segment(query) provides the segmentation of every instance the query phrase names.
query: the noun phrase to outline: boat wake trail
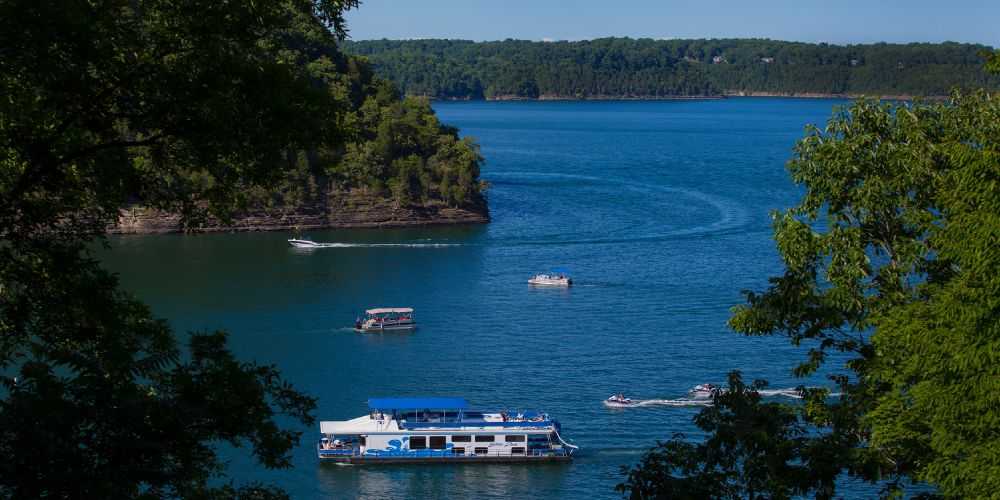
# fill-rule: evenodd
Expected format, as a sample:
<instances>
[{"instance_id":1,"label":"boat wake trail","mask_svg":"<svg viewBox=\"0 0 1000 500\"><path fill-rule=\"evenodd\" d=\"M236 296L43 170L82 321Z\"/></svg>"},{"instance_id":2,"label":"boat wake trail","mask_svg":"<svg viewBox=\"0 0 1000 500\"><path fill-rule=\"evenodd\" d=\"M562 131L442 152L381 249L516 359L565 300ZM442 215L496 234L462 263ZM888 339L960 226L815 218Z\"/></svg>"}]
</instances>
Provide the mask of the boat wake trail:
<instances>
[{"instance_id":1,"label":"boat wake trail","mask_svg":"<svg viewBox=\"0 0 1000 500\"><path fill-rule=\"evenodd\" d=\"M316 249L329 248L440 248L464 246L464 244L458 243L352 243L332 242L330 243L317 243L313 246L307 247L299 247L295 250L301 250L308 251Z\"/></svg>"},{"instance_id":2,"label":"boat wake trail","mask_svg":"<svg viewBox=\"0 0 1000 500\"><path fill-rule=\"evenodd\" d=\"M712 405L711 399L685 399L662 399L634 400L627 404L616 404L605 401L605 406L615 409L621 409L643 407L653 407L657 406L672 407L703 407Z\"/></svg>"},{"instance_id":3,"label":"boat wake trail","mask_svg":"<svg viewBox=\"0 0 1000 500\"><path fill-rule=\"evenodd\" d=\"M648 400L639 400L633 405L637 407L659 406L680 407L698 407L711 406L713 402L709 399L652 399Z\"/></svg>"},{"instance_id":4,"label":"boat wake trail","mask_svg":"<svg viewBox=\"0 0 1000 500\"><path fill-rule=\"evenodd\" d=\"M794 388L786 388L788 389L759 390L758 392L761 396L768 397L786 397L796 399L802 399L802 396L798 390Z\"/></svg>"},{"instance_id":5,"label":"boat wake trail","mask_svg":"<svg viewBox=\"0 0 1000 500\"><path fill-rule=\"evenodd\" d=\"M714 405L711 397L706 396L702 397L694 396L693 397L676 399L652 399L642 400L636 399L625 403L621 403L605 400L604 405L610 408L623 409L628 408L661 406L668 407L705 407ZM781 389L768 389L757 391L761 396L766 398L775 397L782 397L794 399L803 399L803 396L797 388L783 388ZM842 393L829 393L828 397L839 397Z\"/></svg>"},{"instance_id":6,"label":"boat wake trail","mask_svg":"<svg viewBox=\"0 0 1000 500\"><path fill-rule=\"evenodd\" d=\"M803 396L797 388L783 388L785 389L762 390L758 391L761 396L768 397L785 397L795 399L803 399ZM829 397L839 397L843 394L839 392L831 392L826 395ZM822 387L807 387L807 389L822 389Z\"/></svg>"}]
</instances>

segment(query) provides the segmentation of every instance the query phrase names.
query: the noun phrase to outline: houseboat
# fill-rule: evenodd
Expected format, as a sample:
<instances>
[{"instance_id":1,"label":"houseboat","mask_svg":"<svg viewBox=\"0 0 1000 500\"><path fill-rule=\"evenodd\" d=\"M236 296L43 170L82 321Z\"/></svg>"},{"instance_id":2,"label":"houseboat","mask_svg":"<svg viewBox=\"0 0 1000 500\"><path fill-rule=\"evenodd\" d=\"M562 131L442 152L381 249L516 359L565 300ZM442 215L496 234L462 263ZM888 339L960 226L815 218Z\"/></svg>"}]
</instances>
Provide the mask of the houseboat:
<instances>
[{"instance_id":1,"label":"houseboat","mask_svg":"<svg viewBox=\"0 0 1000 500\"><path fill-rule=\"evenodd\" d=\"M430 397L426 398L377 398L368 400L369 414L345 421L322 421L320 425L321 439L317 446L320 461L357 464L567 462L577 448L562 439L558 422L541 412L471 411L463 398Z\"/></svg>"},{"instance_id":2,"label":"houseboat","mask_svg":"<svg viewBox=\"0 0 1000 500\"><path fill-rule=\"evenodd\" d=\"M412 330L416 328L416 324L413 318L413 308L376 308L366 310L364 318L360 317L356 319L354 329L359 332L374 333L379 333L389 331L399 331Z\"/></svg>"}]
</instances>

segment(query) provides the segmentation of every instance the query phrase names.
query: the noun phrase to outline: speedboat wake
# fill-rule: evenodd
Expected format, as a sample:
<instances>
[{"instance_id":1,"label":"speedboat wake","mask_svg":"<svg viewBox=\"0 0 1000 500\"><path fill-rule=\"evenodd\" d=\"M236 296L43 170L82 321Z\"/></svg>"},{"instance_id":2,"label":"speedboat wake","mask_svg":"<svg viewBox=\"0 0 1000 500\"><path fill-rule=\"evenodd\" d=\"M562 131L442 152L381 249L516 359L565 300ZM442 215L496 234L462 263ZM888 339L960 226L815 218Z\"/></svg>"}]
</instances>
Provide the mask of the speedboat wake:
<instances>
[{"instance_id":1,"label":"speedboat wake","mask_svg":"<svg viewBox=\"0 0 1000 500\"><path fill-rule=\"evenodd\" d=\"M656 399L642 400L627 398L620 393L606 399L603 403L606 407L613 408L647 407L654 406L688 407L693 406L708 406L712 404L711 399Z\"/></svg>"},{"instance_id":2,"label":"speedboat wake","mask_svg":"<svg viewBox=\"0 0 1000 500\"><path fill-rule=\"evenodd\" d=\"M718 393L724 393L727 389L711 384L700 384L689 390L687 398L671 399L649 399L645 400L628 398L621 393L615 394L603 401L604 406L611 408L625 408L658 406L681 407L704 407L713 405L713 394ZM795 399L804 399L798 388L784 388L782 389L765 389L757 392L763 397L783 397ZM840 393L830 393L829 397L838 397Z\"/></svg>"},{"instance_id":3,"label":"speedboat wake","mask_svg":"<svg viewBox=\"0 0 1000 500\"><path fill-rule=\"evenodd\" d=\"M456 243L350 243L334 242L326 243L307 240L290 239L288 241L291 246L301 249L342 248L438 248L462 246L462 244Z\"/></svg>"}]
</instances>

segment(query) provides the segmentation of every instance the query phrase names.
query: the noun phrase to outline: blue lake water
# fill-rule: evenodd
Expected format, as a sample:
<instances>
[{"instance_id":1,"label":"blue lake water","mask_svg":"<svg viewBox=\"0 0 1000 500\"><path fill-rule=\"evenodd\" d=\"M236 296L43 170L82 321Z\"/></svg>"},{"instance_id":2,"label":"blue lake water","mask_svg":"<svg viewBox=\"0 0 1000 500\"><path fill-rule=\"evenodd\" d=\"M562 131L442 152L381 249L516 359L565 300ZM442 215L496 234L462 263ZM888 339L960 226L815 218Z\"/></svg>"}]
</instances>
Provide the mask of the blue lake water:
<instances>
[{"instance_id":1,"label":"blue lake water","mask_svg":"<svg viewBox=\"0 0 1000 500\"><path fill-rule=\"evenodd\" d=\"M122 281L181 331L227 328L234 351L244 358L277 365L298 388L319 397L318 419L341 420L365 414L368 397L422 395L465 396L476 408L542 409L562 422L564 436L582 448L569 465L339 466L317 463L313 444L319 428L308 428L289 471L263 471L237 451L227 451L234 478L276 483L297 498L500 497L583 498L614 497L622 465L634 463L645 449L677 432L697 433L691 421L698 408L654 407L609 411L600 402L614 391L643 399L677 399L698 382L723 383L727 372L739 368L748 379L767 378L775 388L824 383L824 379L796 380L789 370L805 353L779 338L746 338L728 331L725 322L744 289L761 289L782 268L771 238L769 211L793 206L800 194L783 167L808 123L823 125L840 100L746 99L682 102L503 102L435 103L440 118L481 143L493 223L484 226L389 230L338 230L309 232L310 239L351 245L307 252L290 249L282 232L118 237L106 260ZM361 308L377 306L414 306L420 329L411 334L360 335L348 329ZM529 275L553 267L569 268L577 284L569 290L528 288Z\"/></svg>"}]
</instances>

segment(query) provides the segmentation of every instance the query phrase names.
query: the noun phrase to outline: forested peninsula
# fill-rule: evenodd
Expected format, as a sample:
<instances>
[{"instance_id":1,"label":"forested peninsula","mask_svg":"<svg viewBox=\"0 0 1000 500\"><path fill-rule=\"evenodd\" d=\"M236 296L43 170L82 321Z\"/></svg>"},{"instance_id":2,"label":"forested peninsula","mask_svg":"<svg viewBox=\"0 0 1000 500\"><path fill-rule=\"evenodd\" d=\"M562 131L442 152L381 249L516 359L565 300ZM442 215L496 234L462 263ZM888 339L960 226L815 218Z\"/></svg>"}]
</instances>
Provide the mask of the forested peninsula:
<instances>
[{"instance_id":1,"label":"forested peninsula","mask_svg":"<svg viewBox=\"0 0 1000 500\"><path fill-rule=\"evenodd\" d=\"M347 41L345 48L348 52L368 58L381 76L396 82L406 94L441 99L654 99L761 95L814 97L863 95L893 97L946 96L954 87L1000 89L1000 77L984 73L982 53L990 48L981 45L954 43L872 44L844 46L754 39L668 40L619 38L607 38L581 41L538 42L519 40L484 42L436 39Z\"/></svg>"},{"instance_id":2,"label":"forested peninsula","mask_svg":"<svg viewBox=\"0 0 1000 500\"><path fill-rule=\"evenodd\" d=\"M282 177L266 189L247 181L234 210L220 216L195 209L208 203L203 196L191 196L192 209L161 208L147 203L143 193L134 193L131 201L110 231L118 233L145 233L247 230L301 230L334 227L374 227L489 222L489 213L478 172L482 161L477 144L470 138L460 138L456 128L440 123L426 98L404 96L393 83L375 74L367 60L341 51L340 43L316 18L300 18L280 37L284 47L278 60L264 63L290 65L314 86L323 107L324 121L313 128L322 137L312 138L308 147L282 146L270 160ZM191 192L211 194L215 181L194 165L180 170L166 182L189 187ZM158 152L150 150L136 154L136 161L151 161ZM273 89L267 98L282 98L280 89ZM286 120L302 119L290 114ZM230 128L238 124L219 124Z\"/></svg>"}]
</instances>

